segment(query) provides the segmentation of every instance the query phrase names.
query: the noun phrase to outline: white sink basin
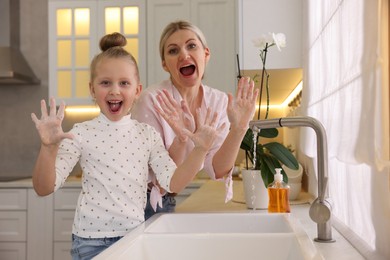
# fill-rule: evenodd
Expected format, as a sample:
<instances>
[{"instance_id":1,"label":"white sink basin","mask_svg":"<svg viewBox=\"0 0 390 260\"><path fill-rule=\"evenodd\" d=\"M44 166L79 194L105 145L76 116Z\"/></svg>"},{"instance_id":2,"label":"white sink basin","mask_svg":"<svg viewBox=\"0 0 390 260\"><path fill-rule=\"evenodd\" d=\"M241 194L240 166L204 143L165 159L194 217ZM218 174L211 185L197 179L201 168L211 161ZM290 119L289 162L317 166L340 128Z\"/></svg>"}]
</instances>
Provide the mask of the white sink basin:
<instances>
[{"instance_id":1,"label":"white sink basin","mask_svg":"<svg viewBox=\"0 0 390 260\"><path fill-rule=\"evenodd\" d=\"M245 214L245 216L241 213L217 214L200 214L168 214L162 215L145 228L145 233L292 233L293 231L288 221L287 215L279 214Z\"/></svg>"},{"instance_id":2,"label":"white sink basin","mask_svg":"<svg viewBox=\"0 0 390 260\"><path fill-rule=\"evenodd\" d=\"M298 222L288 214L246 213L221 213L167 214L155 216L137 228L99 255L95 259L112 259L119 260L123 259L154 260L160 259L179 260L185 259L192 260L207 260L268 259L279 260L316 259L323 259L322 257Z\"/></svg>"}]
</instances>

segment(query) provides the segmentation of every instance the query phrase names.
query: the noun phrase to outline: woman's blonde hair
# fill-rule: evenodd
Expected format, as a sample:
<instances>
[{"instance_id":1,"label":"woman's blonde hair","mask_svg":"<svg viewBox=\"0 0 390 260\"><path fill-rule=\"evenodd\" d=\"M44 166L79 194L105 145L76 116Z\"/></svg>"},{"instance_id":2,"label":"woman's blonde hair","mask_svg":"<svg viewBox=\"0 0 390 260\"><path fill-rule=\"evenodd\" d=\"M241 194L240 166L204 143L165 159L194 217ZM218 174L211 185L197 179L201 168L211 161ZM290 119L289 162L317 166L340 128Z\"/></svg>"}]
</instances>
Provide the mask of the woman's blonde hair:
<instances>
[{"instance_id":1,"label":"woman's blonde hair","mask_svg":"<svg viewBox=\"0 0 390 260\"><path fill-rule=\"evenodd\" d=\"M177 20L179 21L172 22L166 26L161 35L160 39L159 48L161 60L164 61L165 58L164 53L165 44L167 40L171 35L177 31L182 30L189 30L195 33L198 38L202 44L204 48L207 48L207 44L205 36L199 28L189 22L182 20Z\"/></svg>"},{"instance_id":2,"label":"woman's blonde hair","mask_svg":"<svg viewBox=\"0 0 390 260\"><path fill-rule=\"evenodd\" d=\"M95 70L97 65L102 59L107 58L128 58L130 62L134 64L136 71L136 75L138 83L140 81L139 72L138 66L136 61L132 54L126 51L123 47L126 46L127 42L126 38L121 34L116 32L111 34L108 34L101 38L99 45L102 52L94 57L91 63L90 68L90 79L92 83L95 77Z\"/></svg>"}]
</instances>

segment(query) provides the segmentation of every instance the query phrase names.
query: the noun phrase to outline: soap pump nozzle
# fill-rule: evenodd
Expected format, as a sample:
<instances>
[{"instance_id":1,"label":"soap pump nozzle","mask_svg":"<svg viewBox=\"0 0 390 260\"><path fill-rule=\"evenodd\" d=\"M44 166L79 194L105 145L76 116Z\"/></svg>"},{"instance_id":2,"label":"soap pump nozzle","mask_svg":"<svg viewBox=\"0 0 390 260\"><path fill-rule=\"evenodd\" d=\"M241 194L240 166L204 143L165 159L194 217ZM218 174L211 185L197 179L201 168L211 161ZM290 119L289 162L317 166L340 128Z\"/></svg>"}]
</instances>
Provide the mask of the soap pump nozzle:
<instances>
[{"instance_id":1,"label":"soap pump nozzle","mask_svg":"<svg viewBox=\"0 0 390 260\"><path fill-rule=\"evenodd\" d=\"M282 169L280 168L276 168L275 170L276 172L274 176L274 181L277 182L282 182L283 180L283 175L281 173Z\"/></svg>"}]
</instances>

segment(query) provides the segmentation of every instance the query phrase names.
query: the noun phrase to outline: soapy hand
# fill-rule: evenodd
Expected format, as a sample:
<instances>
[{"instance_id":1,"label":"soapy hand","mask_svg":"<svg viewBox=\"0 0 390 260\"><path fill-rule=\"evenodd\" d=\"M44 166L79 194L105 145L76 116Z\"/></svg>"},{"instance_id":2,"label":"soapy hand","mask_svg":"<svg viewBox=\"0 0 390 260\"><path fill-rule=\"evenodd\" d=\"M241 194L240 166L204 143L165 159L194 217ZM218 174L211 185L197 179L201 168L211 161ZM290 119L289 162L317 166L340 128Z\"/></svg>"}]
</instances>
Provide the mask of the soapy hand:
<instances>
[{"instance_id":1,"label":"soapy hand","mask_svg":"<svg viewBox=\"0 0 390 260\"><path fill-rule=\"evenodd\" d=\"M225 128L226 124L222 124L218 129L216 126L218 114L217 112L212 113L210 108L207 109L207 113L205 117L206 118L202 118L199 107L196 111L196 131L193 133L187 129L184 129L183 132L185 134L194 142L195 148L200 148L207 151L212 147L214 141L220 132Z\"/></svg>"},{"instance_id":2,"label":"soapy hand","mask_svg":"<svg viewBox=\"0 0 390 260\"><path fill-rule=\"evenodd\" d=\"M188 137L184 132L184 128L193 133L195 129L195 122L193 117L189 110L188 106L184 100L182 100L181 104L178 104L169 93L168 91L164 89L157 96L157 100L160 105L154 104L154 107L159 114L163 117L173 130L176 135L179 139L179 140L183 142L187 141Z\"/></svg>"},{"instance_id":3,"label":"soapy hand","mask_svg":"<svg viewBox=\"0 0 390 260\"><path fill-rule=\"evenodd\" d=\"M249 121L252 120L256 107L256 102L259 91L257 88L254 92L254 82L248 77L242 77L239 81L237 91L235 98L229 92L228 96L229 100L227 109L227 113L232 129L244 129L246 130L249 126Z\"/></svg>"},{"instance_id":4,"label":"soapy hand","mask_svg":"<svg viewBox=\"0 0 390 260\"><path fill-rule=\"evenodd\" d=\"M41 100L41 117L39 120L33 112L31 115L32 121L34 122L40 136L42 145L48 146L57 145L64 139L67 138L72 139L73 135L70 133L64 133L61 124L64 118L64 114L65 104L62 102L59 107L58 112L56 110L56 102L54 98L50 98L50 109L48 114L48 112L45 100Z\"/></svg>"}]
</instances>

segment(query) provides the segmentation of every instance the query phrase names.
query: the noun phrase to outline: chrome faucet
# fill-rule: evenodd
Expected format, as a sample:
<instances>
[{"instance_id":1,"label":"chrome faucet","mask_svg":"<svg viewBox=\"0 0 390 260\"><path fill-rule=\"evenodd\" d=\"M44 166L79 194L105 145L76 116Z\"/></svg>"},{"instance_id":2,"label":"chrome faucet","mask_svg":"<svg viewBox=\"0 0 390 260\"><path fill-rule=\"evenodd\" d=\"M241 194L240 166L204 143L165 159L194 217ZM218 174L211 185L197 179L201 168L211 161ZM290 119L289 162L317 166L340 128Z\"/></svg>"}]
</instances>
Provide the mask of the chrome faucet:
<instances>
[{"instance_id":1,"label":"chrome faucet","mask_svg":"<svg viewBox=\"0 0 390 260\"><path fill-rule=\"evenodd\" d=\"M332 238L331 215L331 205L328 200L327 183L328 185L328 160L327 139L325 130L322 124L317 119L310 117L287 117L283 118L270 119L250 121L249 125L253 131L258 131L262 129L284 127L310 127L315 131L317 139L317 157L318 185L318 198L314 200L310 208L309 213L311 218L317 225L317 236L314 240L318 242L335 242Z\"/></svg>"}]
</instances>

